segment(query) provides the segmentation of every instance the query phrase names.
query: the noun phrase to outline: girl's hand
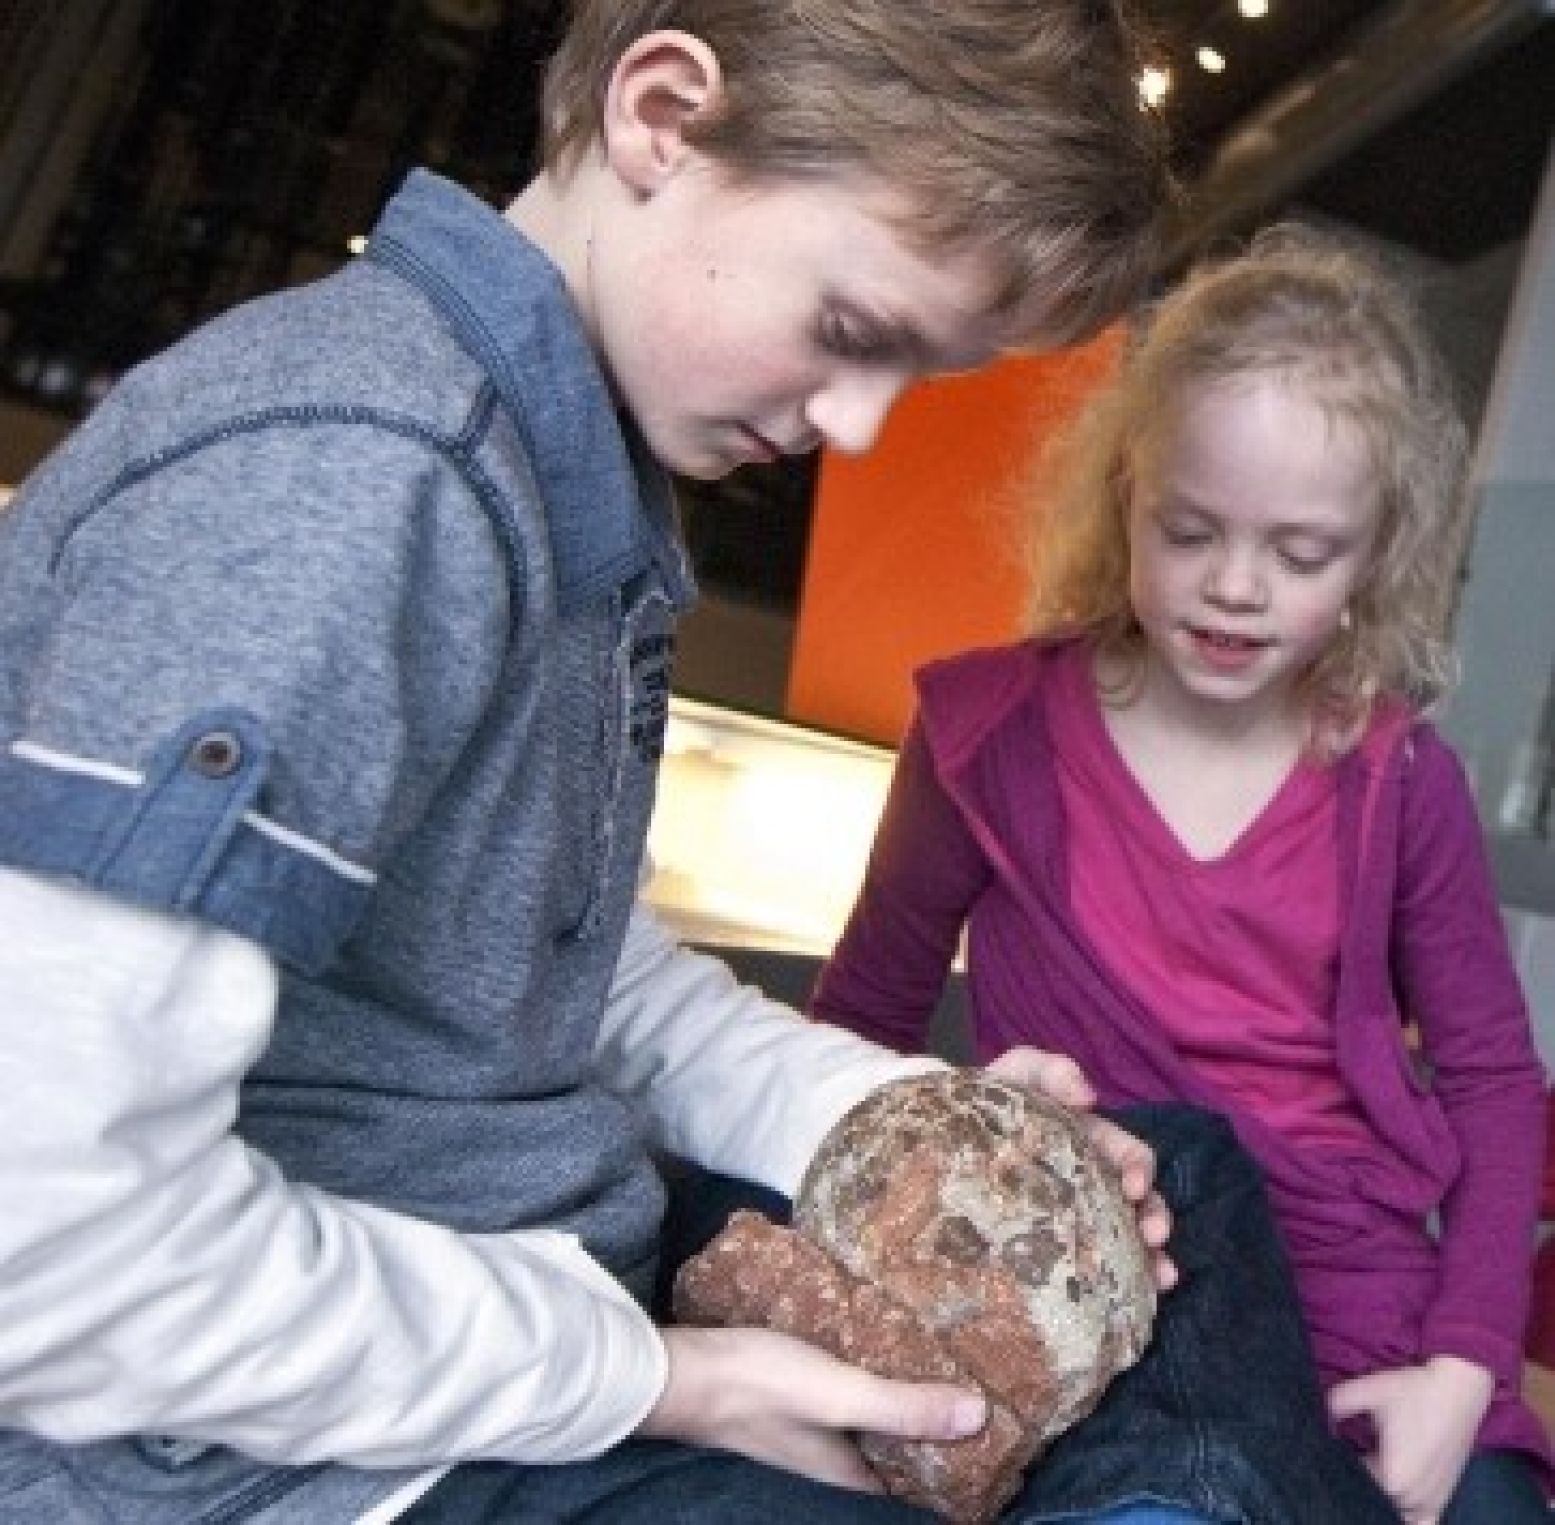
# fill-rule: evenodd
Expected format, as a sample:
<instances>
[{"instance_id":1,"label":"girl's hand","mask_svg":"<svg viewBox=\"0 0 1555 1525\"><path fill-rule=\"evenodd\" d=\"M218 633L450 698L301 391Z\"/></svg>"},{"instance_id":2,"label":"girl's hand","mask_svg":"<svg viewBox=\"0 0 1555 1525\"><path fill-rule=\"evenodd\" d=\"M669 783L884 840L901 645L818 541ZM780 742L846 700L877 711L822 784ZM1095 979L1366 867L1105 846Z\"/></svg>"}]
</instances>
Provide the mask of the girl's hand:
<instances>
[{"instance_id":1,"label":"girl's hand","mask_svg":"<svg viewBox=\"0 0 1555 1525\"><path fill-rule=\"evenodd\" d=\"M865 1463L850 1434L861 1431L913 1439L937 1440L958 1439L977 1433L987 1420L986 1402L978 1392L939 1383L908 1383L875 1376L786 1335L764 1330L676 1327L661 1330L671 1363L665 1390L636 1433L728 1450L829 1484L881 1493L881 1483Z\"/></svg>"},{"instance_id":2,"label":"girl's hand","mask_svg":"<svg viewBox=\"0 0 1555 1525\"><path fill-rule=\"evenodd\" d=\"M1486 1369L1463 1359L1446 1355L1432 1358L1420 1365L1378 1372L1339 1383L1328 1393L1329 1410L1336 1420L1369 1415L1377 1435L1377 1450L1365 1460L1379 1483L1398 1509L1406 1525L1438 1525L1466 1464L1495 1387L1492 1375Z\"/></svg>"},{"instance_id":3,"label":"girl's hand","mask_svg":"<svg viewBox=\"0 0 1555 1525\"><path fill-rule=\"evenodd\" d=\"M1106 1119L1092 1116L1085 1119L1095 1144L1119 1174L1126 1198L1135 1204L1140 1229L1146 1243L1154 1250L1154 1273L1158 1289L1167 1290L1177 1282L1177 1270L1163 1250L1171 1231L1171 1213L1153 1187L1155 1163L1153 1152L1142 1140ZM1065 1106L1084 1112L1095 1105L1095 1093L1077 1062L1067 1056L1026 1047L1007 1050L985 1068L989 1076L1029 1088Z\"/></svg>"}]
</instances>

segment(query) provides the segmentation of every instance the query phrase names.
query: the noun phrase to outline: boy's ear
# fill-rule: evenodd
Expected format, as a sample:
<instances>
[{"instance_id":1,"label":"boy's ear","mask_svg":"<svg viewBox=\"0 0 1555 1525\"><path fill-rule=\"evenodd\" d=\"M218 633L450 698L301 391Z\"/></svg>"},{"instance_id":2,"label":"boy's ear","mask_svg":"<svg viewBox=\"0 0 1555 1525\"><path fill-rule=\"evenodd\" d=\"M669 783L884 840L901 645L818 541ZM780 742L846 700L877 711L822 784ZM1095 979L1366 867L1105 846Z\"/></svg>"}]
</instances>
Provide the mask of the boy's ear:
<instances>
[{"instance_id":1,"label":"boy's ear","mask_svg":"<svg viewBox=\"0 0 1555 1525\"><path fill-rule=\"evenodd\" d=\"M648 195L696 151L685 139L684 129L691 120L715 106L722 87L721 70L716 54L697 37L680 31L656 31L637 40L622 55L613 72L605 99L603 129L605 160L631 189Z\"/></svg>"}]
</instances>

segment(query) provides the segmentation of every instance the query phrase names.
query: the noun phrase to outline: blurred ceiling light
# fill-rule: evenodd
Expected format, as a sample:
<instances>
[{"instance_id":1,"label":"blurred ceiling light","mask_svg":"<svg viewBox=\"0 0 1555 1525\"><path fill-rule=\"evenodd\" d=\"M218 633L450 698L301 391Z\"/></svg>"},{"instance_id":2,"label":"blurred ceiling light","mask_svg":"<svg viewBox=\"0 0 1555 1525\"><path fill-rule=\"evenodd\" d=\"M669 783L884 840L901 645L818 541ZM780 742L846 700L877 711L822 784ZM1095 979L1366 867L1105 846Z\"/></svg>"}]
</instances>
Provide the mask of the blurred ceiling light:
<instances>
[{"instance_id":1,"label":"blurred ceiling light","mask_svg":"<svg viewBox=\"0 0 1555 1525\"><path fill-rule=\"evenodd\" d=\"M352 255L359 256L365 252L368 241L366 235L355 235L348 240L347 249Z\"/></svg>"},{"instance_id":2,"label":"blurred ceiling light","mask_svg":"<svg viewBox=\"0 0 1555 1525\"><path fill-rule=\"evenodd\" d=\"M1238 0L1237 8L1240 14L1246 19L1258 19L1267 16L1270 8L1268 0Z\"/></svg>"},{"instance_id":3,"label":"blurred ceiling light","mask_svg":"<svg viewBox=\"0 0 1555 1525\"><path fill-rule=\"evenodd\" d=\"M1141 101L1147 108L1157 108L1161 106L1170 90L1171 82L1170 72L1163 67L1151 65L1144 68L1139 77L1138 85Z\"/></svg>"},{"instance_id":4,"label":"blurred ceiling light","mask_svg":"<svg viewBox=\"0 0 1555 1525\"><path fill-rule=\"evenodd\" d=\"M1217 74L1223 72L1226 67L1226 58L1214 48L1207 46L1201 46L1197 49L1196 56L1198 64L1205 72Z\"/></svg>"}]
</instances>

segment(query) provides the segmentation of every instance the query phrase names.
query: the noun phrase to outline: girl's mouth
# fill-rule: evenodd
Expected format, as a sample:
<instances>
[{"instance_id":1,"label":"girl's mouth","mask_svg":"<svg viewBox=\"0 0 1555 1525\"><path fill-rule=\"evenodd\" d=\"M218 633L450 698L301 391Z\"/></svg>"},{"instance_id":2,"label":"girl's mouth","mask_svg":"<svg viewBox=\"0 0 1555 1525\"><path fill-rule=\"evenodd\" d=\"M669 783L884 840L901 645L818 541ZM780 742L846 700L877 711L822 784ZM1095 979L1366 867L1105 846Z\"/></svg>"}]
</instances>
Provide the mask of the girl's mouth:
<instances>
[{"instance_id":1,"label":"girl's mouth","mask_svg":"<svg viewBox=\"0 0 1555 1525\"><path fill-rule=\"evenodd\" d=\"M1261 649L1266 643L1264 639L1232 633L1200 628L1192 628L1191 632L1196 640L1229 650L1248 649Z\"/></svg>"},{"instance_id":2,"label":"girl's mouth","mask_svg":"<svg viewBox=\"0 0 1555 1525\"><path fill-rule=\"evenodd\" d=\"M1265 639L1206 628L1189 627L1189 635L1200 657L1207 665L1223 670L1241 669L1251 663L1270 643Z\"/></svg>"}]
</instances>

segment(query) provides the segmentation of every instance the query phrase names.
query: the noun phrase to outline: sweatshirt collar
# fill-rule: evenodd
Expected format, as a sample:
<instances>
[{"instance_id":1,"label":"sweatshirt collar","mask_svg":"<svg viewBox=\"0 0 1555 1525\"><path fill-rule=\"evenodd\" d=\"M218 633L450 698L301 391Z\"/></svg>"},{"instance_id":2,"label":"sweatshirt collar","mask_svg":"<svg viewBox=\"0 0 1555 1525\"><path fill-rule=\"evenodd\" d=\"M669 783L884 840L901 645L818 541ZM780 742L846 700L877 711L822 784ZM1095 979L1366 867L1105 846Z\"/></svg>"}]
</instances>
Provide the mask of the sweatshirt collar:
<instances>
[{"instance_id":1,"label":"sweatshirt collar","mask_svg":"<svg viewBox=\"0 0 1555 1525\"><path fill-rule=\"evenodd\" d=\"M563 609L588 605L657 564L673 602L683 608L692 601L691 577L677 537L667 475L651 458L633 424L617 413L601 368L557 266L497 211L461 187L426 170L413 170L389 204L369 240L368 254L420 288L491 378L525 440L547 515Z\"/></svg>"}]
</instances>

